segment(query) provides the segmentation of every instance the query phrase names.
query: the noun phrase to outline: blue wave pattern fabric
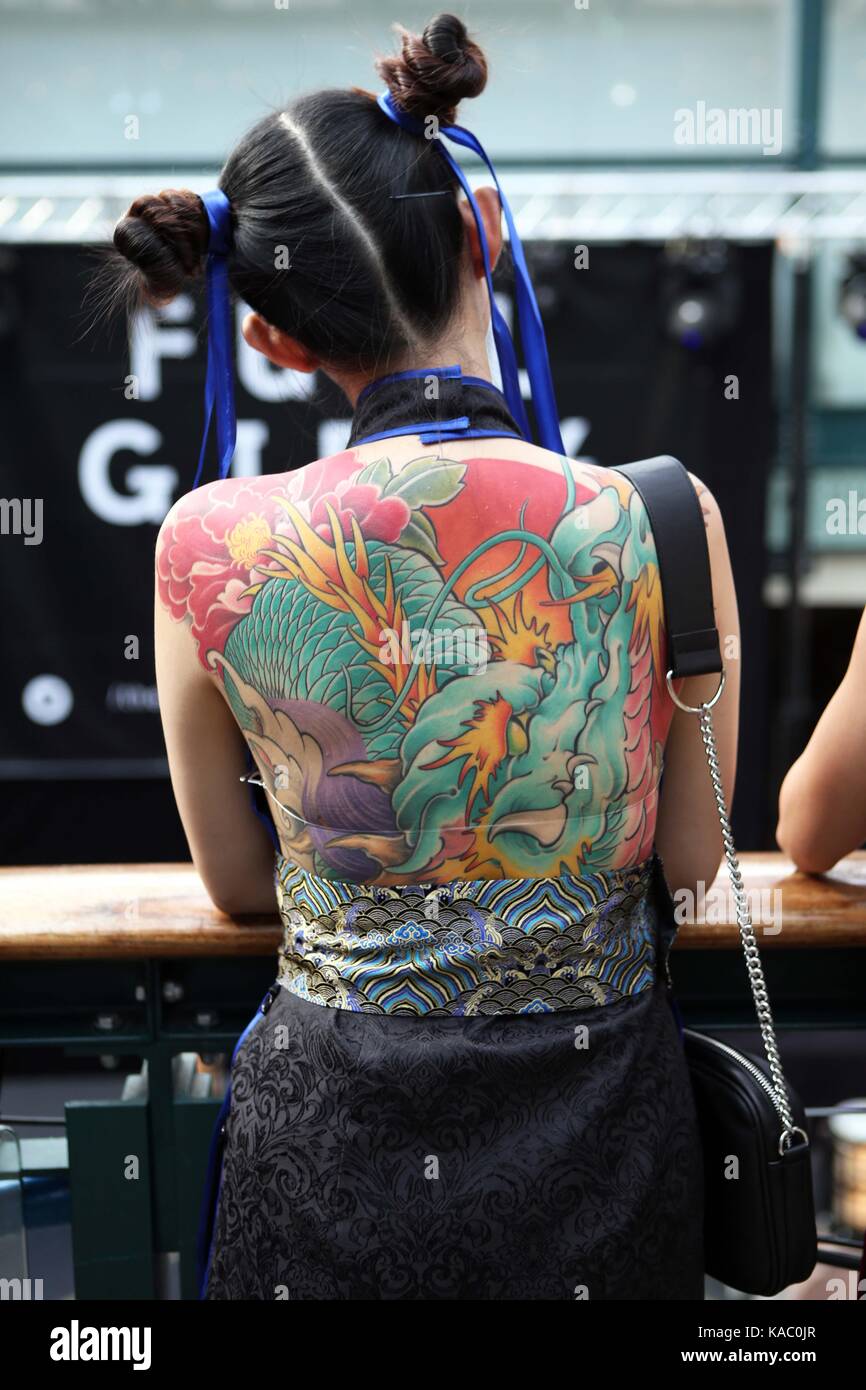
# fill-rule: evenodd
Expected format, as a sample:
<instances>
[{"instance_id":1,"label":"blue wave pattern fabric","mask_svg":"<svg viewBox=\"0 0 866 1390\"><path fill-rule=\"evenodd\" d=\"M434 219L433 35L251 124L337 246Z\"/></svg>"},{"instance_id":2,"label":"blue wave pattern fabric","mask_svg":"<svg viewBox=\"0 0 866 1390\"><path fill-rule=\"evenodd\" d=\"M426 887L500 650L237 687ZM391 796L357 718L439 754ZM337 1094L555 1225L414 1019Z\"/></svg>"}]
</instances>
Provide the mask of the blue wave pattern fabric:
<instances>
[{"instance_id":1,"label":"blue wave pattern fabric","mask_svg":"<svg viewBox=\"0 0 866 1390\"><path fill-rule=\"evenodd\" d=\"M652 985L655 969L656 912L650 890L655 867L652 859L635 868L552 878L459 880L446 885L417 884L396 888L326 880L277 855L275 879L284 934L278 979L287 990L310 1002L359 1012L425 1016L547 1012L557 1009L594 1008L634 995Z\"/></svg>"}]
</instances>

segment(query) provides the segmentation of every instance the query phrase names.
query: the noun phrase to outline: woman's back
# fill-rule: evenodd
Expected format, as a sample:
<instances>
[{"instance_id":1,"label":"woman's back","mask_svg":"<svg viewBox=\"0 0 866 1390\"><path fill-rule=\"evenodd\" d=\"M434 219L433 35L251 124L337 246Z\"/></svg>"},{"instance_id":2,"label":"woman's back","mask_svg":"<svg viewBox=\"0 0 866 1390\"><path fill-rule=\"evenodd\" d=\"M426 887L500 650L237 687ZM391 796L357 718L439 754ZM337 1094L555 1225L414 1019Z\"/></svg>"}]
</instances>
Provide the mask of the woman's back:
<instances>
[{"instance_id":1,"label":"woman's back","mask_svg":"<svg viewBox=\"0 0 866 1390\"><path fill-rule=\"evenodd\" d=\"M159 594L176 619L190 613L200 660L219 682L263 775L284 857L324 878L383 884L593 873L641 864L652 852L662 754L673 708L664 688L665 631L656 553L643 502L619 473L571 462L524 443L505 439L460 441L425 448L415 439L367 443L285 475L211 483L180 500L166 528L158 557Z\"/></svg>"},{"instance_id":2,"label":"woman's back","mask_svg":"<svg viewBox=\"0 0 866 1390\"><path fill-rule=\"evenodd\" d=\"M243 337L278 367L327 373L354 408L348 450L287 475L213 483L180 499L162 525L157 551L156 670L170 769L194 861L214 900L230 912L256 911L276 894L284 929L275 982L234 1052L207 1298L701 1297L702 1159L686 1063L669 997L668 954L676 928L657 846L676 886L716 874L720 853L715 801L696 727L672 712L658 559L642 501L621 474L568 462L563 450L541 320L516 228L497 186L473 192L439 135L488 159L475 136L455 124L458 100L484 90L487 62L459 19L443 13L378 66L388 91L316 92L264 117L234 149L213 191L168 190L133 205L114 237L148 303L167 303L207 259L209 314L207 418L216 411L221 468L228 470L234 436L228 284L250 308ZM523 353L540 448L533 447L514 346L492 288L504 212L509 225ZM736 611L721 518L704 499L717 622L726 649L737 640ZM237 781L249 748L258 763L280 835L278 856ZM718 708L720 781L730 787L736 743L736 663ZM713 696L692 676L676 694L688 704ZM493 336L503 390L492 387L488 337Z\"/></svg>"}]
</instances>

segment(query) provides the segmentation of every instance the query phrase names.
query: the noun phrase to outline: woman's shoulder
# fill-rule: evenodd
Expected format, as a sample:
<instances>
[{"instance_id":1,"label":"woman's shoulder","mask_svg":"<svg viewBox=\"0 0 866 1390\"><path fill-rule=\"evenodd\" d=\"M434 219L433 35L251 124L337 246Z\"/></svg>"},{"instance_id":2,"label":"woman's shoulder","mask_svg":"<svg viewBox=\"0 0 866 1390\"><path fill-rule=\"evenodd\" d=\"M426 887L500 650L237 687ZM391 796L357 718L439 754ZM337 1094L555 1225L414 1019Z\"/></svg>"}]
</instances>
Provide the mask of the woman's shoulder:
<instances>
[{"instance_id":1,"label":"woman's shoulder","mask_svg":"<svg viewBox=\"0 0 866 1390\"><path fill-rule=\"evenodd\" d=\"M182 537L186 544L223 542L230 545L234 529L243 523L244 530L258 521L271 523L285 513L285 506L304 502L338 486L359 470L360 464L353 451L342 451L287 471L213 480L188 491L175 500L161 524L160 540L178 542Z\"/></svg>"},{"instance_id":2,"label":"woman's shoulder","mask_svg":"<svg viewBox=\"0 0 866 1390\"><path fill-rule=\"evenodd\" d=\"M331 534L330 503L342 521L347 506L355 514L368 510L377 500L347 492L348 484L360 465L352 452L344 451L288 472L212 480L178 497L158 528L155 558L157 592L163 605L178 622L189 618L201 651L223 638L247 614L276 557L281 574L285 568L286 548L313 532L320 538Z\"/></svg>"},{"instance_id":3,"label":"woman's shoulder","mask_svg":"<svg viewBox=\"0 0 866 1390\"><path fill-rule=\"evenodd\" d=\"M622 510L630 512L634 522L639 520L642 529L651 530L647 509L639 492L629 477L615 468L603 466L587 460L575 460L571 462L576 485L592 496L607 496L613 504L615 498ZM688 471L688 477L695 491L709 536L724 539L724 525L722 515L715 497L705 482L696 475Z\"/></svg>"}]
</instances>

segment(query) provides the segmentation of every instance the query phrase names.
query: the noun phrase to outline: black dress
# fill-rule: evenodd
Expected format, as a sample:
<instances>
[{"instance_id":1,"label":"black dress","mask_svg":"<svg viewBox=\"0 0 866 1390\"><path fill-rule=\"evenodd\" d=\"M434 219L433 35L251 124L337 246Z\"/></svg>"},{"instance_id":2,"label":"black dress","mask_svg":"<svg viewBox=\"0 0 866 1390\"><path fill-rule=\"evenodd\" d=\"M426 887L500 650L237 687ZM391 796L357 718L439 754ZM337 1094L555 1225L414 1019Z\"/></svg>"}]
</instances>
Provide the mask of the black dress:
<instances>
[{"instance_id":1,"label":"black dress","mask_svg":"<svg viewBox=\"0 0 866 1390\"><path fill-rule=\"evenodd\" d=\"M639 970L630 962L629 989L617 988L603 970L605 954L590 950L600 909L573 925L584 946L583 978L602 982L604 1003L595 989L575 998L575 1007L508 1013L425 1016L364 1012L312 1002L282 983L234 1056L219 1200L205 1297L209 1299L501 1299L682 1300L703 1298L702 1161L690 1082L667 982L667 954L674 934L670 902L656 858L604 909L605 939L613 943L640 922L643 945Z\"/></svg>"}]
</instances>

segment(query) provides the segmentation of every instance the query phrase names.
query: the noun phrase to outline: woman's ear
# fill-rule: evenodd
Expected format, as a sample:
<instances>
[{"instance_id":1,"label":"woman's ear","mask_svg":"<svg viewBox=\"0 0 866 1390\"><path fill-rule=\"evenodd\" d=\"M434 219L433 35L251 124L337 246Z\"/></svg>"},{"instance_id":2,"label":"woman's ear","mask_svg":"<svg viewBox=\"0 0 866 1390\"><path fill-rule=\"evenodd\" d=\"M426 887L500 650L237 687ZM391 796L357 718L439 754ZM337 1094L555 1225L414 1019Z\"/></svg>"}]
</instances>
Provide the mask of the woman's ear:
<instances>
[{"instance_id":1,"label":"woman's ear","mask_svg":"<svg viewBox=\"0 0 866 1390\"><path fill-rule=\"evenodd\" d=\"M490 185L473 191L484 228L489 253L491 270L495 268L502 248L501 216L501 205L497 190ZM458 207L464 222L474 275L479 279L485 275L484 261L477 227L472 208L465 196L459 200Z\"/></svg>"},{"instance_id":2,"label":"woman's ear","mask_svg":"<svg viewBox=\"0 0 866 1390\"><path fill-rule=\"evenodd\" d=\"M264 355L277 366L311 374L321 365L319 359L294 338L267 323L259 314L252 312L245 317L242 324L242 332L245 340L250 346Z\"/></svg>"}]
</instances>

